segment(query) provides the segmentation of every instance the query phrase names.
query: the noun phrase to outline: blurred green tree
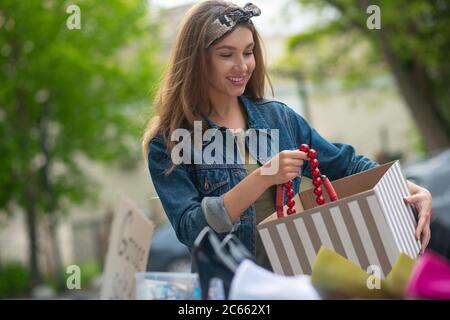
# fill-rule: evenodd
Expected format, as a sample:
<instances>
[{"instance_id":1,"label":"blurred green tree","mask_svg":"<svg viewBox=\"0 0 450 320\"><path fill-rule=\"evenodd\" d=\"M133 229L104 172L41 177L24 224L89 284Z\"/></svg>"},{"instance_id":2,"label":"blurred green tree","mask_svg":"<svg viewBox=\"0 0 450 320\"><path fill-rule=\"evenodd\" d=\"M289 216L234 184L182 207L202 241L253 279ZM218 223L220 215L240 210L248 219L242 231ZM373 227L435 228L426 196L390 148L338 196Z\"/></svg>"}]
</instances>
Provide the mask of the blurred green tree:
<instances>
[{"instance_id":1,"label":"blurred green tree","mask_svg":"<svg viewBox=\"0 0 450 320\"><path fill-rule=\"evenodd\" d=\"M37 239L37 224L44 216L50 219L48 224L60 283L64 280L56 233L57 219L69 203L79 203L96 197L95 185L83 171L79 161L83 158L114 163L140 157L139 143L129 143L138 140L143 125L135 122L145 106L149 106L154 92L155 83L161 70L157 55L159 51L158 27L151 22L149 2L145 0L112 0L105 2L77 0L76 5L80 7L81 29L69 29L65 22L74 16L66 12L69 2L60 0L30 1L2 0L0 6L0 148L0 209L11 215L19 208L25 211L29 244L29 265L32 284L37 284L42 280L38 261L39 243Z\"/></svg>"},{"instance_id":2,"label":"blurred green tree","mask_svg":"<svg viewBox=\"0 0 450 320\"><path fill-rule=\"evenodd\" d=\"M302 78L306 77L319 81L340 76L345 79L347 84L355 84L368 83L388 68L396 81L397 86L421 134L427 150L432 151L450 147L450 65L448 54L450 50L450 2L443 0L418 0L378 1L356 0L296 0L306 8L311 8L322 13L328 13L320 24L311 30L291 37L288 42L290 53L283 63L300 71ZM381 29L368 29L366 22L373 13L365 11L371 5L378 5L381 10Z\"/></svg>"}]
</instances>

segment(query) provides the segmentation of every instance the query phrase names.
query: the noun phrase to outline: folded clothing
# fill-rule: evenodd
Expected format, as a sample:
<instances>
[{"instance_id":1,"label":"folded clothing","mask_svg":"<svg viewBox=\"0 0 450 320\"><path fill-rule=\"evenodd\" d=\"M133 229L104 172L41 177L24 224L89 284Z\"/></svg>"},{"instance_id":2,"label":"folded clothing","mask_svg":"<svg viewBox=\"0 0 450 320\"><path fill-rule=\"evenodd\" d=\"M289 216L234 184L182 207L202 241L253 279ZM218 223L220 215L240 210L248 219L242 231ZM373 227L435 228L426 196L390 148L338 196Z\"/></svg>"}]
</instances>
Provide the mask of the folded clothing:
<instances>
[{"instance_id":1,"label":"folded clothing","mask_svg":"<svg viewBox=\"0 0 450 320\"><path fill-rule=\"evenodd\" d=\"M322 246L319 251L312 269L311 282L315 288L326 293L321 295L325 298L361 298L368 299L373 298L377 299L398 298L403 298L406 286L414 265L417 262L403 253L399 256L391 271L384 280L374 274L370 274L357 265L329 248Z\"/></svg>"},{"instance_id":2,"label":"folded clothing","mask_svg":"<svg viewBox=\"0 0 450 320\"><path fill-rule=\"evenodd\" d=\"M269 271L259 266L252 261L248 260L244 260L238 268L231 283L229 296L229 300L318 300L322 299L318 292L311 284L310 277L306 275L292 276L282 276Z\"/></svg>"}]
</instances>

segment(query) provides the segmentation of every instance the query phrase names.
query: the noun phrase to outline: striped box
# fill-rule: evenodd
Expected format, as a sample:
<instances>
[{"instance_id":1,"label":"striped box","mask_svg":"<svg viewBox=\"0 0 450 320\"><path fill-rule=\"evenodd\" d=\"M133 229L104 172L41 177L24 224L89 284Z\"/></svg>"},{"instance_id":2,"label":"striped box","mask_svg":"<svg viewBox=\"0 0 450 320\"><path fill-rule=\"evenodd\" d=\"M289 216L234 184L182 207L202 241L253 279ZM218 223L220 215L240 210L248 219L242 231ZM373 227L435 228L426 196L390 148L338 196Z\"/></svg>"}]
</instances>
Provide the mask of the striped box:
<instances>
[{"instance_id":1,"label":"striped box","mask_svg":"<svg viewBox=\"0 0 450 320\"><path fill-rule=\"evenodd\" d=\"M297 214L277 219L276 212L258 225L258 230L272 266L274 272L284 275L310 274L317 253L322 245L335 251L366 270L371 265L379 266L385 278L400 254L404 253L412 258L416 258L420 250L420 242L415 239L416 212L413 207L404 203L402 199L410 194L398 160L376 168L334 181L333 184L340 200L331 203L325 194L327 204L320 206L315 205L315 196L312 189L302 192L295 196ZM297 196L301 199L305 211L301 212Z\"/></svg>"}]
</instances>

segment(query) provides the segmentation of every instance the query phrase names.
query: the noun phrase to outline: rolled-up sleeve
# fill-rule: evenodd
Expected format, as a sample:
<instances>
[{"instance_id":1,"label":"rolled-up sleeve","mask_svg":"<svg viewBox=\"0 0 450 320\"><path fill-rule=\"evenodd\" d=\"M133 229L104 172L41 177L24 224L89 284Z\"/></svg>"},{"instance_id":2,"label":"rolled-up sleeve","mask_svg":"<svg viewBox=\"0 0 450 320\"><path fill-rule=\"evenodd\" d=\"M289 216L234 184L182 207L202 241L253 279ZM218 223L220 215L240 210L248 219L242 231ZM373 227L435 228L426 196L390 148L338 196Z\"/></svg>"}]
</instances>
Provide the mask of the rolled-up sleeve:
<instances>
[{"instance_id":1,"label":"rolled-up sleeve","mask_svg":"<svg viewBox=\"0 0 450 320\"><path fill-rule=\"evenodd\" d=\"M202 197L195 185L193 181L192 176L185 164L180 164L166 176L165 171L170 168L172 163L161 138L157 136L149 142L148 161L148 166L150 174L155 190L159 197L164 210L169 220L173 227L180 242L191 248L197 236L205 226L209 226L218 233L221 233L233 231L233 225L223 203L223 195L218 197Z\"/></svg>"},{"instance_id":2,"label":"rolled-up sleeve","mask_svg":"<svg viewBox=\"0 0 450 320\"><path fill-rule=\"evenodd\" d=\"M216 232L221 233L229 232L233 231L238 225L232 223L228 213L224 205L224 194L218 197L203 197L201 204L203 212L208 223Z\"/></svg>"}]
</instances>

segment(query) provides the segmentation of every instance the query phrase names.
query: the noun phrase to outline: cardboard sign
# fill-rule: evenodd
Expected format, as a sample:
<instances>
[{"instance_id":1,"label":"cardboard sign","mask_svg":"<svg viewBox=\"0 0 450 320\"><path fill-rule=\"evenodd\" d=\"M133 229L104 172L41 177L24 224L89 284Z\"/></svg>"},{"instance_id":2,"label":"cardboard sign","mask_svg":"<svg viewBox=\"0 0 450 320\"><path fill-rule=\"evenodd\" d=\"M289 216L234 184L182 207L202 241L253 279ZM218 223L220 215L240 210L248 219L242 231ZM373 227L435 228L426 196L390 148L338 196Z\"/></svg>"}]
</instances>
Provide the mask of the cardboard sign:
<instances>
[{"instance_id":1,"label":"cardboard sign","mask_svg":"<svg viewBox=\"0 0 450 320\"><path fill-rule=\"evenodd\" d=\"M127 199L122 196L119 200L115 212L110 234L109 243L102 283L100 299L135 299L135 273L146 271L148 257L154 226L152 222L146 218L144 214Z\"/></svg>"},{"instance_id":2,"label":"cardboard sign","mask_svg":"<svg viewBox=\"0 0 450 320\"><path fill-rule=\"evenodd\" d=\"M314 200L315 196L312 189L302 192L295 196L296 207L300 199L306 211L300 212L302 208L296 208L298 213L278 219L275 212L257 226L274 272L285 275L310 274L318 251L322 245L347 258L365 270L370 266L378 266L385 277L389 273L398 257L403 253L414 259L420 251L420 242L415 239L416 217L415 209L403 202L403 198L410 195L398 161L396 161L332 182L340 201L329 202L328 194L323 193L327 203L318 207Z\"/></svg>"}]
</instances>

